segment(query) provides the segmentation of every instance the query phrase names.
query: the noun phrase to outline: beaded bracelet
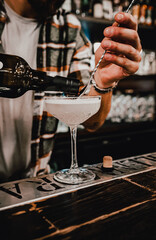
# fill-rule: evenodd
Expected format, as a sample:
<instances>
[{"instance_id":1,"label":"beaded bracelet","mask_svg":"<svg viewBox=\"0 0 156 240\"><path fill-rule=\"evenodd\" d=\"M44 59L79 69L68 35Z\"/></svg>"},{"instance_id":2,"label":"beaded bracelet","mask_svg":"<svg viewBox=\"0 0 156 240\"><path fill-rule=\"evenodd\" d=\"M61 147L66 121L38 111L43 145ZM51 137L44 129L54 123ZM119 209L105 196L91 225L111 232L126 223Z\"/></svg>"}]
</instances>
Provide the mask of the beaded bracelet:
<instances>
[{"instance_id":1,"label":"beaded bracelet","mask_svg":"<svg viewBox=\"0 0 156 240\"><path fill-rule=\"evenodd\" d=\"M106 88L99 88L96 83L95 80L92 80L92 84L93 84L95 90L99 93L104 93L102 94L107 93L109 93L107 92L113 91L114 87L115 89L118 84L118 81L114 82L114 85L110 87Z\"/></svg>"}]
</instances>

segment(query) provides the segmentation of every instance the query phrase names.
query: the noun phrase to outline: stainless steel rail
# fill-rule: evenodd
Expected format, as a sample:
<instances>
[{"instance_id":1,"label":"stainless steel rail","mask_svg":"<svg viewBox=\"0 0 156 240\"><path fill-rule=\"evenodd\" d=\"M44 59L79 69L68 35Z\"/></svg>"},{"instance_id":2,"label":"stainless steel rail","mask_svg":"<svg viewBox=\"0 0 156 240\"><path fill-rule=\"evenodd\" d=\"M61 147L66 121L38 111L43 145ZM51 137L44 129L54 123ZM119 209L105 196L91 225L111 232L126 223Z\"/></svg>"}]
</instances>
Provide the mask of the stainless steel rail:
<instances>
[{"instance_id":1,"label":"stainless steel rail","mask_svg":"<svg viewBox=\"0 0 156 240\"><path fill-rule=\"evenodd\" d=\"M112 181L137 174L149 171L156 169L156 152L152 152L154 153L150 153L122 159L113 161L113 170L109 172L103 172L101 169L102 164L100 163L92 165L86 165L85 167L90 169L96 173L96 178L95 180L85 184L75 185L71 185L63 184L56 182L53 178L53 174L45 175L40 177L34 178L29 178L18 181L16 181L0 184L0 211L1 211L18 206L23 205L34 202L39 201L59 195L65 194L66 193L75 191L79 189L86 188L92 186L110 181Z\"/></svg>"}]
</instances>

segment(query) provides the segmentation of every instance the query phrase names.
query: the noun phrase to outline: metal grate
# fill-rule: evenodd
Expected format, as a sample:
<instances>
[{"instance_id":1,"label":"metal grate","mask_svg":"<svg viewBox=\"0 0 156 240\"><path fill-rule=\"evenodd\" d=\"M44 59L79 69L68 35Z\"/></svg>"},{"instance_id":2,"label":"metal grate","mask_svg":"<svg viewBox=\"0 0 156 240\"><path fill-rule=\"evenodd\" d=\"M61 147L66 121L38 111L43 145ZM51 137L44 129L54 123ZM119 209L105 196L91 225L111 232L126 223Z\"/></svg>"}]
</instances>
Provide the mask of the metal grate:
<instances>
[{"instance_id":1,"label":"metal grate","mask_svg":"<svg viewBox=\"0 0 156 240\"><path fill-rule=\"evenodd\" d=\"M59 183L54 180L53 177L54 174L46 175L41 177L25 179L18 181L11 182L0 184L0 211L1 211L21 205L23 205L49 198L53 197L57 195L61 195L69 192L88 187L92 186L106 182L111 181L125 177L140 173L145 172L156 169L156 152L151 153L113 161L113 170L110 172L106 172L104 173L101 169L102 164L100 163L92 165L88 165L84 166L95 172L97 177L94 181L85 184L75 185L68 185Z\"/></svg>"}]
</instances>

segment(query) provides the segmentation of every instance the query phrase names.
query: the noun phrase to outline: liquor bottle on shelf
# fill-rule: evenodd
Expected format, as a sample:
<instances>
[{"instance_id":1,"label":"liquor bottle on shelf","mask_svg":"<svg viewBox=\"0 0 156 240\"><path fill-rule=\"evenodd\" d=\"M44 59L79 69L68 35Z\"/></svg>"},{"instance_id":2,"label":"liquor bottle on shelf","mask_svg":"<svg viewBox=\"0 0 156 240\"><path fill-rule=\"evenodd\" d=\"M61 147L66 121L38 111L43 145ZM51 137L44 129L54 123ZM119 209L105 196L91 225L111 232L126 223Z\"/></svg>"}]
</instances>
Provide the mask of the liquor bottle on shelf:
<instances>
[{"instance_id":1,"label":"liquor bottle on shelf","mask_svg":"<svg viewBox=\"0 0 156 240\"><path fill-rule=\"evenodd\" d=\"M78 79L74 79L58 76L52 77L47 75L46 72L39 71L31 69L27 62L22 58L18 56L11 55L5 54L0 54L0 97L12 98L16 98L19 97L29 90L44 91L61 91L65 93L72 94L78 94L80 85L80 83Z\"/></svg>"},{"instance_id":2,"label":"liquor bottle on shelf","mask_svg":"<svg viewBox=\"0 0 156 240\"><path fill-rule=\"evenodd\" d=\"M113 4L112 0L103 0L103 13L104 19L112 20L113 18Z\"/></svg>"},{"instance_id":3,"label":"liquor bottle on shelf","mask_svg":"<svg viewBox=\"0 0 156 240\"><path fill-rule=\"evenodd\" d=\"M123 0L122 3L122 11L124 11L124 13L127 9L130 3L130 1L128 0ZM130 12L131 12L131 11L130 10Z\"/></svg>"},{"instance_id":4,"label":"liquor bottle on shelf","mask_svg":"<svg viewBox=\"0 0 156 240\"><path fill-rule=\"evenodd\" d=\"M81 0L72 0L72 5L71 9L72 7L72 12L78 15L82 14L81 13Z\"/></svg>"},{"instance_id":5,"label":"liquor bottle on shelf","mask_svg":"<svg viewBox=\"0 0 156 240\"><path fill-rule=\"evenodd\" d=\"M90 0L88 14L89 16L93 16L93 1L95 0Z\"/></svg>"},{"instance_id":6,"label":"liquor bottle on shelf","mask_svg":"<svg viewBox=\"0 0 156 240\"><path fill-rule=\"evenodd\" d=\"M103 18L103 7L102 0L93 0L93 6L92 4L93 13L93 17L98 18Z\"/></svg>"},{"instance_id":7,"label":"liquor bottle on shelf","mask_svg":"<svg viewBox=\"0 0 156 240\"><path fill-rule=\"evenodd\" d=\"M156 1L154 1L153 6L153 25L156 26Z\"/></svg>"},{"instance_id":8,"label":"liquor bottle on shelf","mask_svg":"<svg viewBox=\"0 0 156 240\"><path fill-rule=\"evenodd\" d=\"M147 5L146 16L146 20L145 21L146 25L151 26L153 23L153 8L152 1L150 0L146 0Z\"/></svg>"},{"instance_id":9,"label":"liquor bottle on shelf","mask_svg":"<svg viewBox=\"0 0 156 240\"><path fill-rule=\"evenodd\" d=\"M89 14L90 5L90 1L88 0L81 0L81 15L84 16L88 16Z\"/></svg>"},{"instance_id":10,"label":"liquor bottle on shelf","mask_svg":"<svg viewBox=\"0 0 156 240\"><path fill-rule=\"evenodd\" d=\"M146 0L140 0L140 13L139 22L140 24L145 25L146 23L146 15L147 7Z\"/></svg>"},{"instance_id":11,"label":"liquor bottle on shelf","mask_svg":"<svg viewBox=\"0 0 156 240\"><path fill-rule=\"evenodd\" d=\"M137 3L133 5L135 6L132 7L132 14L137 21L138 23L140 16L140 6L141 6L139 2L135 2Z\"/></svg>"},{"instance_id":12,"label":"liquor bottle on shelf","mask_svg":"<svg viewBox=\"0 0 156 240\"><path fill-rule=\"evenodd\" d=\"M120 0L113 0L113 14L115 17L115 14L121 11L122 11L122 7L121 2Z\"/></svg>"}]
</instances>

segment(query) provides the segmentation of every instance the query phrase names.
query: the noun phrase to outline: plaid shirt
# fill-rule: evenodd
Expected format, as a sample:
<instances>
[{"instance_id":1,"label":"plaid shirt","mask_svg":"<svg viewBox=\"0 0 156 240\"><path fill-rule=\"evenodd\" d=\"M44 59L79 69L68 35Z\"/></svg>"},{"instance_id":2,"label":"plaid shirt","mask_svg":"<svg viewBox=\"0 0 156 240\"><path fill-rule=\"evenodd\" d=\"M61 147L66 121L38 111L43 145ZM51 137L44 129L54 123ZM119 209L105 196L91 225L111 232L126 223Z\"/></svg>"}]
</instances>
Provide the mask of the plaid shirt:
<instances>
[{"instance_id":1,"label":"plaid shirt","mask_svg":"<svg viewBox=\"0 0 156 240\"><path fill-rule=\"evenodd\" d=\"M38 44L37 49L37 69L42 71L46 71L50 76L60 75L66 77L72 77L77 78L85 84L89 80L90 74L90 68L91 46L83 33L82 33L80 24L76 17L70 13L66 13L61 7L57 12L57 13L49 18L42 24L39 36ZM48 173L50 170L48 163L51 158L51 156L54 144L54 138L57 127L58 120L51 116L51 115L44 111L43 106L43 102L44 92L36 92L34 102L34 111L32 133L31 156L31 165L29 171L29 176L35 176L42 173ZM0 36L1 36L5 23L7 20L6 12L5 11L2 0L0 0ZM0 41L0 51L2 51L2 45Z\"/></svg>"}]
</instances>

